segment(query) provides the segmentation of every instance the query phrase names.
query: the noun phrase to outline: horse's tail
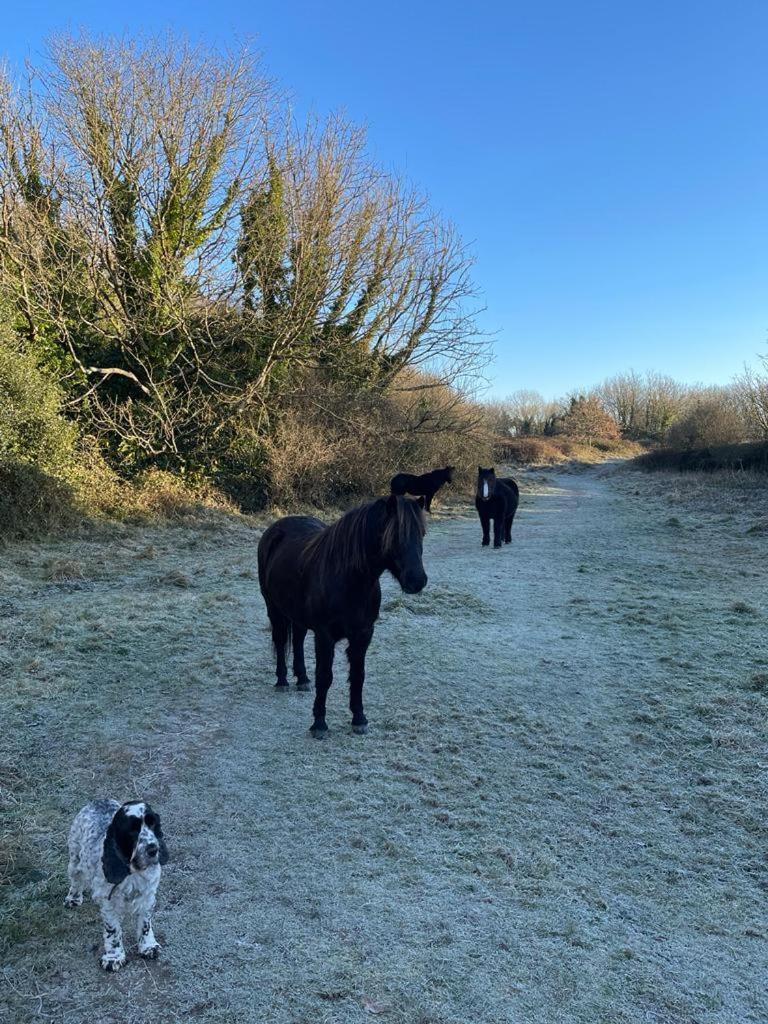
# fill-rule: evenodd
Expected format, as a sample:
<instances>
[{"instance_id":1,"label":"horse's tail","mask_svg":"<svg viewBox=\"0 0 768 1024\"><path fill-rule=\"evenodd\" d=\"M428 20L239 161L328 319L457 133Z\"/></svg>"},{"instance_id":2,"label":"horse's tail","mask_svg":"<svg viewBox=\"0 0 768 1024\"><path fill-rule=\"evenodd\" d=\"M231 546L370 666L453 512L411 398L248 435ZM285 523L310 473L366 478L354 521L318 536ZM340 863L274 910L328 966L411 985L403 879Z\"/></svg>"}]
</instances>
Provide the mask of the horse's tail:
<instances>
[{"instance_id":1,"label":"horse's tail","mask_svg":"<svg viewBox=\"0 0 768 1024\"><path fill-rule=\"evenodd\" d=\"M275 524L265 531L259 542L257 552L257 562L259 578L263 591L263 583L265 571L275 549L284 536L282 530Z\"/></svg>"},{"instance_id":2,"label":"horse's tail","mask_svg":"<svg viewBox=\"0 0 768 1024\"><path fill-rule=\"evenodd\" d=\"M260 588L266 604L268 617L270 621L273 645L276 652L282 648L287 655L292 639L292 622L278 610L270 600L266 587L267 571L271 559L276 549L285 536L283 531L278 524L273 524L262 536L258 544L257 555L258 572Z\"/></svg>"}]
</instances>

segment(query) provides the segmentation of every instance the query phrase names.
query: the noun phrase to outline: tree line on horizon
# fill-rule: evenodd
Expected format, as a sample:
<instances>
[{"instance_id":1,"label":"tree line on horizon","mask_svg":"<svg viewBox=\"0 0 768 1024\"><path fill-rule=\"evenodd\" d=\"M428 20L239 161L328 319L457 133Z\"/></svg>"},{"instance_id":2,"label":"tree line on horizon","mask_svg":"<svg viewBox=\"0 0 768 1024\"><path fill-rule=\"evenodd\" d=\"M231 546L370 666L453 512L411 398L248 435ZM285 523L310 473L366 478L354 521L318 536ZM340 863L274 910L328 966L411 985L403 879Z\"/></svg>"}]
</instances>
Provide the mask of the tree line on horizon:
<instances>
[{"instance_id":1,"label":"tree line on horizon","mask_svg":"<svg viewBox=\"0 0 768 1024\"><path fill-rule=\"evenodd\" d=\"M547 400L537 391L520 389L504 399L485 403L488 421L496 437L552 437L566 433L584 440L626 440L686 450L754 441L768 441L768 360L763 360L765 373L748 368L727 385L688 385L656 372L639 373L631 371L613 376L584 392L574 393L558 400Z\"/></svg>"}]
</instances>

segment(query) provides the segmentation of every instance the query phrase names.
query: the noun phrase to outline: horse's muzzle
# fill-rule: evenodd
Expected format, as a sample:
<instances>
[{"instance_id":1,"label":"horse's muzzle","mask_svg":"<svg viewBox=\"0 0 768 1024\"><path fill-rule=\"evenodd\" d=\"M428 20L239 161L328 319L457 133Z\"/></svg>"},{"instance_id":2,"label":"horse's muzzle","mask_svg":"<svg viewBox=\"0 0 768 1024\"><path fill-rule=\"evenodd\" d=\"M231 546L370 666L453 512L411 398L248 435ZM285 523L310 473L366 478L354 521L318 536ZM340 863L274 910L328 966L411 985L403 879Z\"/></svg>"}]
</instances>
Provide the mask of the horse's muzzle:
<instances>
[{"instance_id":1,"label":"horse's muzzle","mask_svg":"<svg viewBox=\"0 0 768 1024\"><path fill-rule=\"evenodd\" d=\"M415 594L421 592L425 587L428 581L427 573L423 573L406 577L401 582L401 587L404 592L408 594Z\"/></svg>"}]
</instances>

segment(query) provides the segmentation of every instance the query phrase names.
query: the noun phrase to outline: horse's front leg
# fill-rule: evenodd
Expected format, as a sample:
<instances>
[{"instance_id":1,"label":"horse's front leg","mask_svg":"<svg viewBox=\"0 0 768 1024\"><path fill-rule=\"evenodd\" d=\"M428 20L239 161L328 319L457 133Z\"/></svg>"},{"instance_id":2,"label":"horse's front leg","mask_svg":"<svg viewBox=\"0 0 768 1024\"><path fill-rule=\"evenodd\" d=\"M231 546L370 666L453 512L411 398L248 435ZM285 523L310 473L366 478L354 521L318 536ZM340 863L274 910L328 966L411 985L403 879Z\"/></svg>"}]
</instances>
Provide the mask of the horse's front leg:
<instances>
[{"instance_id":1,"label":"horse's front leg","mask_svg":"<svg viewBox=\"0 0 768 1024\"><path fill-rule=\"evenodd\" d=\"M352 634L347 649L349 664L350 705L352 715L352 726L353 732L361 734L367 732L367 719L364 713L362 694L365 676L365 661L366 653L372 638L373 630L371 629Z\"/></svg>"},{"instance_id":2,"label":"horse's front leg","mask_svg":"<svg viewBox=\"0 0 768 1024\"><path fill-rule=\"evenodd\" d=\"M488 512L482 509L479 514L482 530L482 546L489 546L490 542L490 516Z\"/></svg>"},{"instance_id":3,"label":"horse's front leg","mask_svg":"<svg viewBox=\"0 0 768 1024\"><path fill-rule=\"evenodd\" d=\"M313 709L313 723L309 731L315 738L320 738L327 732L326 715L326 698L333 679L332 672L335 644L330 636L320 631L315 631L315 656L316 660L315 679L316 694Z\"/></svg>"},{"instance_id":4,"label":"horse's front leg","mask_svg":"<svg viewBox=\"0 0 768 1024\"><path fill-rule=\"evenodd\" d=\"M494 516L493 523L493 547L498 548L502 547L504 532L504 519L503 512Z\"/></svg>"}]
</instances>

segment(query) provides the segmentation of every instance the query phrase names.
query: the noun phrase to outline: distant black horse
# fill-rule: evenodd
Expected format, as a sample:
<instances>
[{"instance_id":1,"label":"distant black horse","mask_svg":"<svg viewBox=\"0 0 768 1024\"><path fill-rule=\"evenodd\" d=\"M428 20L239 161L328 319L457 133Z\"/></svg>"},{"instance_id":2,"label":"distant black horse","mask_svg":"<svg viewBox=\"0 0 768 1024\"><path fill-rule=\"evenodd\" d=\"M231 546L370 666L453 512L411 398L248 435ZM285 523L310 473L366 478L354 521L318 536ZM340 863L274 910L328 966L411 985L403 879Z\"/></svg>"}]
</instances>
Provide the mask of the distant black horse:
<instances>
[{"instance_id":1,"label":"distant black horse","mask_svg":"<svg viewBox=\"0 0 768 1024\"><path fill-rule=\"evenodd\" d=\"M416 475L405 473L399 473L392 478L390 486L392 494L399 495L409 494L424 497L426 511L431 513L431 501L437 491L447 483L451 482L455 467L448 466L442 469L436 469L421 475Z\"/></svg>"},{"instance_id":2,"label":"distant black horse","mask_svg":"<svg viewBox=\"0 0 768 1024\"><path fill-rule=\"evenodd\" d=\"M425 528L423 502L392 495L355 508L329 527L311 516L287 516L275 522L264 532L258 547L259 582L271 624L277 664L277 688L287 687L286 649L290 639L293 645L293 669L298 689L309 689L303 646L308 629L314 632L316 657L314 719L310 731L316 738L326 733L326 696L331 685L335 643L345 637L348 641L350 704L353 731L360 733L368 731L362 698L366 653L380 609L381 593L379 578L388 569L406 593L419 593L428 581L421 561Z\"/></svg>"},{"instance_id":3,"label":"distant black horse","mask_svg":"<svg viewBox=\"0 0 768 1024\"><path fill-rule=\"evenodd\" d=\"M483 534L482 546L488 546L490 542L490 523L493 519L494 531L494 548L500 548L503 542L508 544L511 540L511 528L519 502L519 487L513 478L497 478L493 467L486 469L478 466L478 474L475 504L481 521Z\"/></svg>"}]
</instances>

